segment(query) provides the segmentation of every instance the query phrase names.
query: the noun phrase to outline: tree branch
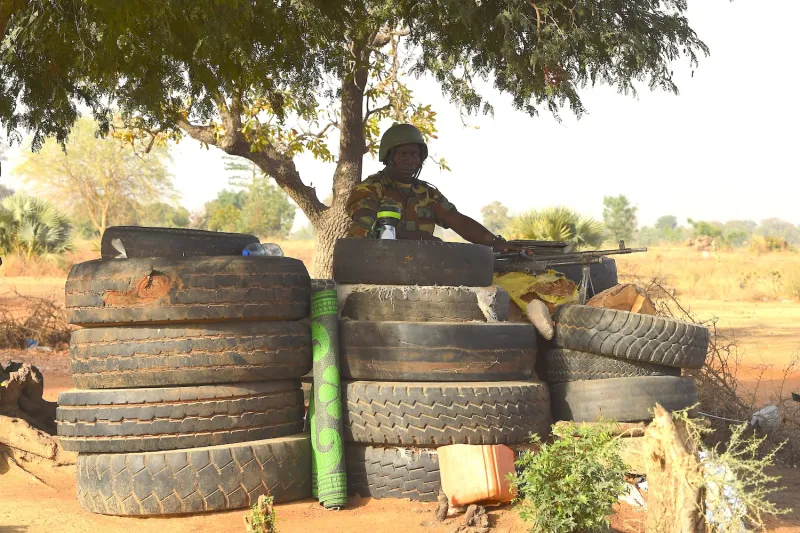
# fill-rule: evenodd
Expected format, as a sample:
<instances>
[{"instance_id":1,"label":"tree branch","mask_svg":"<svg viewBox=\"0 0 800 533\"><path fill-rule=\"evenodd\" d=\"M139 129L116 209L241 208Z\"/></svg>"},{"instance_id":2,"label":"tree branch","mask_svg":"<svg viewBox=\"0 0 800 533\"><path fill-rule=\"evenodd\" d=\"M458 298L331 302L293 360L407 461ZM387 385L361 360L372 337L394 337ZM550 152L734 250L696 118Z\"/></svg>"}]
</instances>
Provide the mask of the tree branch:
<instances>
[{"instance_id":1,"label":"tree branch","mask_svg":"<svg viewBox=\"0 0 800 533\"><path fill-rule=\"evenodd\" d=\"M205 144L217 146L217 141L212 126L207 126L193 125L185 119L179 118L177 121L177 125L191 137Z\"/></svg>"},{"instance_id":2,"label":"tree branch","mask_svg":"<svg viewBox=\"0 0 800 533\"><path fill-rule=\"evenodd\" d=\"M325 136L329 129L333 127L338 128L339 124L335 121L331 121L318 133L305 132L297 137L297 140L300 140L310 138L322 138Z\"/></svg>"},{"instance_id":3,"label":"tree branch","mask_svg":"<svg viewBox=\"0 0 800 533\"><path fill-rule=\"evenodd\" d=\"M376 113L378 113L392 108L392 104L386 104L386 105L370 110L367 107L367 113L365 114L364 121L366 123L370 116Z\"/></svg>"}]
</instances>

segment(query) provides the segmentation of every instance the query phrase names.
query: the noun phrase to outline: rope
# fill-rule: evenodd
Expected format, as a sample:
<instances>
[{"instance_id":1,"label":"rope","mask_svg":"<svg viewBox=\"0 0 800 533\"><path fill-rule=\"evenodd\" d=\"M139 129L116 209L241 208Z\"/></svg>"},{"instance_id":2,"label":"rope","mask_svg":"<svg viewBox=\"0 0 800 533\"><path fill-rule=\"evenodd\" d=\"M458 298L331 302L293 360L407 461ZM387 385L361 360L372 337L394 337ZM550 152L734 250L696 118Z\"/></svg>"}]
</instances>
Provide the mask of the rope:
<instances>
[{"instance_id":1,"label":"rope","mask_svg":"<svg viewBox=\"0 0 800 533\"><path fill-rule=\"evenodd\" d=\"M714 415L698 411L697 413L701 415L717 419L731 422L742 423L749 423L746 421L744 421L727 418Z\"/></svg>"}]
</instances>

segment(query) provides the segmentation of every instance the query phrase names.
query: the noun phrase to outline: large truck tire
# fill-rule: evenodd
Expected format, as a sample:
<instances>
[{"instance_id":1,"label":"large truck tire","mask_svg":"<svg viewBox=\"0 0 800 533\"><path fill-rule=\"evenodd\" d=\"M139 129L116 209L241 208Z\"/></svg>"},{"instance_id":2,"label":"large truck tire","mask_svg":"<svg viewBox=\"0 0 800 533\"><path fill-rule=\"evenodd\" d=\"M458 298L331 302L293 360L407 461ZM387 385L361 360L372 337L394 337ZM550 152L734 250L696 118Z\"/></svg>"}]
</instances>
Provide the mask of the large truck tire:
<instances>
[{"instance_id":1,"label":"large truck tire","mask_svg":"<svg viewBox=\"0 0 800 533\"><path fill-rule=\"evenodd\" d=\"M194 449L157 452L114 454L79 454L77 462L77 495L80 506L90 512L108 515L127 516L154 516L212 512L248 508L256 504L260 495L271 495L276 503L283 503L311 497L311 444L307 433L280 438Z\"/></svg>"},{"instance_id":2,"label":"large truck tire","mask_svg":"<svg viewBox=\"0 0 800 533\"><path fill-rule=\"evenodd\" d=\"M681 368L658 365L608 357L585 352L559 348L547 349L539 355L536 372L539 378L548 383L556 383L576 381L645 376L681 376Z\"/></svg>"},{"instance_id":3,"label":"large truck tire","mask_svg":"<svg viewBox=\"0 0 800 533\"><path fill-rule=\"evenodd\" d=\"M375 321L431 322L504 322L508 320L510 300L509 293L499 286L469 288L465 287L429 287L378 285L342 285L337 288L340 296L340 317L352 320Z\"/></svg>"},{"instance_id":4,"label":"large truck tire","mask_svg":"<svg viewBox=\"0 0 800 533\"><path fill-rule=\"evenodd\" d=\"M170 324L178 322L206 322L272 320L298 320L308 317L310 303L310 277L302 262L294 258L278 257L201 257L180 259L152 258L121 260L94 260L74 265L66 281L65 296L68 322L81 326L151 324Z\"/></svg>"},{"instance_id":5,"label":"large truck tire","mask_svg":"<svg viewBox=\"0 0 800 533\"><path fill-rule=\"evenodd\" d=\"M79 389L154 387L232 383L300 378L312 369L311 337L309 325L304 321L260 321L150 326L101 327L78 329L71 334L70 359L73 381Z\"/></svg>"},{"instance_id":6,"label":"large truck tire","mask_svg":"<svg viewBox=\"0 0 800 533\"><path fill-rule=\"evenodd\" d=\"M201 256L241 256L243 249L250 244L259 243L259 239L253 235L209 231L194 229L128 226L114 226L106 229L101 238L101 259L116 259L121 253L111 243L118 238L125 251L125 255L127 259L155 257L179 258Z\"/></svg>"},{"instance_id":7,"label":"large truck tire","mask_svg":"<svg viewBox=\"0 0 800 533\"><path fill-rule=\"evenodd\" d=\"M342 320L340 324L340 372L343 377L356 380L423 381L495 381L524 380L533 377L537 345L536 329L530 324L516 323L425 323L352 321Z\"/></svg>"},{"instance_id":8,"label":"large truck tire","mask_svg":"<svg viewBox=\"0 0 800 533\"><path fill-rule=\"evenodd\" d=\"M653 409L658 402L668 411L680 410L693 406L699 400L695 380L687 377L648 376L640 377L568 382L549 385L554 420L572 420L578 422L597 422L602 419L629 422L651 420Z\"/></svg>"},{"instance_id":9,"label":"large truck tire","mask_svg":"<svg viewBox=\"0 0 800 533\"><path fill-rule=\"evenodd\" d=\"M557 308L554 314L555 330L553 344L558 347L628 360L697 370L703 366L707 354L709 339L708 329L701 325L676 320L671 318L582 305L564 305Z\"/></svg>"},{"instance_id":10,"label":"large truck tire","mask_svg":"<svg viewBox=\"0 0 800 533\"><path fill-rule=\"evenodd\" d=\"M296 379L274 382L213 386L136 389L76 390L60 393L57 411L58 434L64 450L82 453L108 453L158 451L191 448L281 437L301 432L303 428L304 408L302 391Z\"/></svg>"},{"instance_id":11,"label":"large truck tire","mask_svg":"<svg viewBox=\"0 0 800 533\"><path fill-rule=\"evenodd\" d=\"M341 284L444 286L486 287L493 284L494 257L492 247L474 244L432 241L364 239L345 238L337 240L334 248L333 263L334 280Z\"/></svg>"},{"instance_id":12,"label":"large truck tire","mask_svg":"<svg viewBox=\"0 0 800 533\"><path fill-rule=\"evenodd\" d=\"M486 382L482 383L432 383L355 381L344 383L344 436L346 441L364 444L380 445L436 447L449 444L515 444L529 442L530 433L548 435L551 421L550 399L547 384L530 381Z\"/></svg>"}]
</instances>

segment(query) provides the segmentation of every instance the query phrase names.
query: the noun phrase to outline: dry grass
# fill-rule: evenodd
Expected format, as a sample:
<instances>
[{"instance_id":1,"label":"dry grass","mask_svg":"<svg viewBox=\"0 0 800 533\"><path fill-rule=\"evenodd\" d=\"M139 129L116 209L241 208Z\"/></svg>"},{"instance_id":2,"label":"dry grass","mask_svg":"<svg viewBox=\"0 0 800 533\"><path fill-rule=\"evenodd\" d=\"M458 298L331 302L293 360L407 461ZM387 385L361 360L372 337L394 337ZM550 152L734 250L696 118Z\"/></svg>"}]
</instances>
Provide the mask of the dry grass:
<instances>
[{"instance_id":1,"label":"dry grass","mask_svg":"<svg viewBox=\"0 0 800 533\"><path fill-rule=\"evenodd\" d=\"M0 267L0 277L66 277L73 264L99 258L99 250L95 241L79 240L74 242L74 251L67 253L55 260L47 260L36 257L27 260L20 256L14 255L2 256L3 263Z\"/></svg>"},{"instance_id":2,"label":"dry grass","mask_svg":"<svg viewBox=\"0 0 800 533\"><path fill-rule=\"evenodd\" d=\"M800 300L800 253L785 251L762 253L746 250L707 252L699 252L688 247L676 248L665 248L653 247L644 253L615 256L621 281L630 281L636 278L656 278L664 280L665 286L673 290L675 295L708 300L763 301Z\"/></svg>"},{"instance_id":3,"label":"dry grass","mask_svg":"<svg viewBox=\"0 0 800 533\"><path fill-rule=\"evenodd\" d=\"M314 252L314 242L311 240L288 240L286 241L274 241L280 246L283 251L285 256L295 258L301 260L309 271L310 270ZM264 238L262 241L266 242Z\"/></svg>"},{"instance_id":4,"label":"dry grass","mask_svg":"<svg viewBox=\"0 0 800 533\"><path fill-rule=\"evenodd\" d=\"M643 287L655 301L659 315L706 326L710 335L708 353L704 367L698 370L685 370L682 374L694 378L697 385L701 414L711 421L713 432L709 434L710 445L725 444L731 438L733 426L750 421L753 414L765 405L777 405L782 422L778 429L766 434L757 425L748 427L748 431L759 433L765 436L766 453L785 443L776 456L779 464L795 467L800 459L800 404L792 400L791 391L787 386L787 379L800 369L800 354L795 355L780 371L783 380L768 397L766 403L760 390L761 381L771 366L763 365L755 383L745 387L737 376L742 365L741 354L735 337L724 334L717 326L717 319L701 320L680 302L679 298L657 278L646 279L638 278L634 282Z\"/></svg>"},{"instance_id":5,"label":"dry grass","mask_svg":"<svg viewBox=\"0 0 800 533\"><path fill-rule=\"evenodd\" d=\"M71 332L74 328L68 324L64 307L57 302L53 297L46 298L23 295L15 291L12 298L5 298L0 309L0 349L24 349L26 339L32 339L38 342L38 346L49 347L55 350L68 349Z\"/></svg>"}]
</instances>

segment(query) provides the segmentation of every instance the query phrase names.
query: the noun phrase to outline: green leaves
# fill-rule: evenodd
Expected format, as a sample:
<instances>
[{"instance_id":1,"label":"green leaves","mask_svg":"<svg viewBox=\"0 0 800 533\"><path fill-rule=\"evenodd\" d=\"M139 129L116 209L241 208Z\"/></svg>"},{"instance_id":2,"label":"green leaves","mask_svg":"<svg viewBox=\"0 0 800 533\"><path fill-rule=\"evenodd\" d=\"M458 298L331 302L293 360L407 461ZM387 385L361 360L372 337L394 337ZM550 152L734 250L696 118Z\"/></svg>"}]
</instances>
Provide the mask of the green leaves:
<instances>
[{"instance_id":1,"label":"green leaves","mask_svg":"<svg viewBox=\"0 0 800 533\"><path fill-rule=\"evenodd\" d=\"M97 139L94 134L98 124L88 118L82 118L75 125L67 145L68 149L66 154L55 140L48 140L39 153L25 153L16 173L33 186L37 193L79 216L89 218L96 233L102 233L111 223L126 222L135 222L135 213L139 207L174 198L174 193L171 177L166 168L168 153L166 147L155 144L149 154L138 156L131 148L114 139ZM134 144L134 139L124 138Z\"/></svg>"},{"instance_id":2,"label":"green leaves","mask_svg":"<svg viewBox=\"0 0 800 533\"><path fill-rule=\"evenodd\" d=\"M608 423L594 426L577 426L568 429L553 425L554 442L542 444L539 435L533 435L531 441L541 447L534 453L527 449L517 461L517 473L511 478L511 482L518 492L517 500L520 504L518 510L523 519L532 523L532 533L571 533L577 531L592 532L606 530L610 524L612 508L624 486L623 476L626 468L619 454L619 442L612 434L612 425Z\"/></svg>"},{"instance_id":3,"label":"green leaves","mask_svg":"<svg viewBox=\"0 0 800 533\"><path fill-rule=\"evenodd\" d=\"M604 197L603 202L604 206L603 213L603 220L610 236L615 242L621 240L631 240L637 227L636 207L631 204L625 195L620 195L615 197Z\"/></svg>"},{"instance_id":4,"label":"green leaves","mask_svg":"<svg viewBox=\"0 0 800 533\"><path fill-rule=\"evenodd\" d=\"M603 224L591 218L585 217L566 207L556 206L537 211L532 211L513 217L507 226L511 238L564 241L576 244L576 248L589 247L597 248L604 242L604 229Z\"/></svg>"},{"instance_id":5,"label":"green leaves","mask_svg":"<svg viewBox=\"0 0 800 533\"><path fill-rule=\"evenodd\" d=\"M55 206L45 201L20 193L7 197L0 201L0 252L9 254L14 253L28 259L34 256L50 256L71 250L71 227L65 214L61 213Z\"/></svg>"}]
</instances>

